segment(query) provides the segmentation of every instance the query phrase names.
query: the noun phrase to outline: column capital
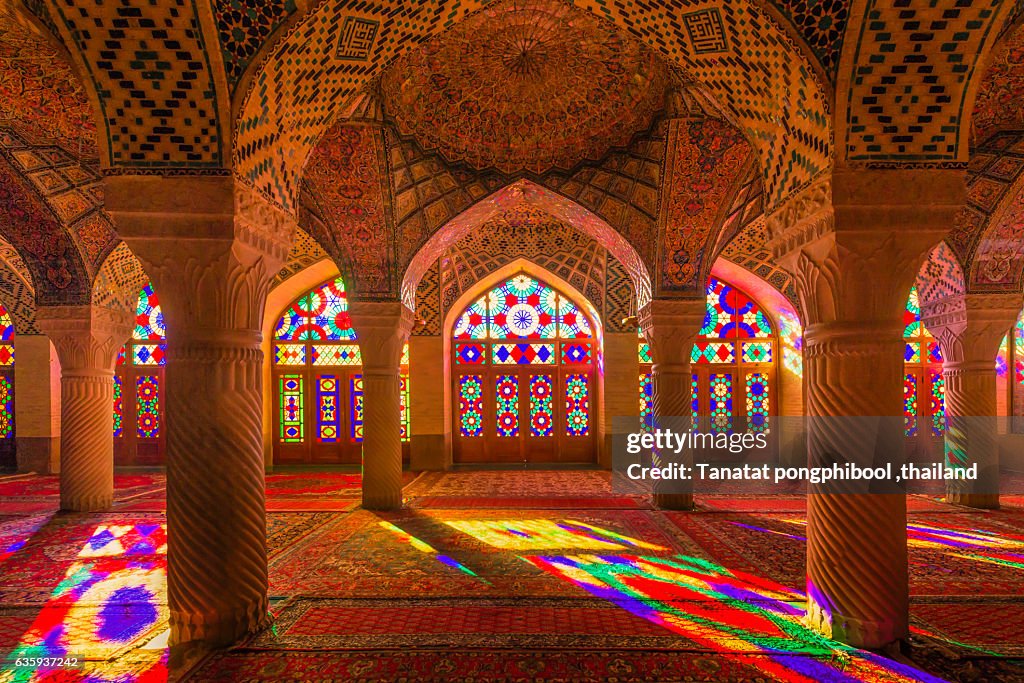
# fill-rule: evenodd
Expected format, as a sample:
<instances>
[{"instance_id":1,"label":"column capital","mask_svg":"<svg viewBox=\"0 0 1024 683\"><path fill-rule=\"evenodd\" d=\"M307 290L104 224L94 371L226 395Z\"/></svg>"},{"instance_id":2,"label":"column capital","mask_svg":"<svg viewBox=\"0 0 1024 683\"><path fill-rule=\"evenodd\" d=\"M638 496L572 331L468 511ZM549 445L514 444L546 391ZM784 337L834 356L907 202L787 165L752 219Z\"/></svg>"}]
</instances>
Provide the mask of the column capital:
<instances>
[{"instance_id":1,"label":"column capital","mask_svg":"<svg viewBox=\"0 0 1024 683\"><path fill-rule=\"evenodd\" d=\"M956 169L930 169L848 170L836 171L791 198L767 217L769 244L778 260L794 277L808 325L839 320L862 322L897 319L921 264L927 254L947 233L965 199L964 171Z\"/></svg>"},{"instance_id":2,"label":"column capital","mask_svg":"<svg viewBox=\"0 0 1024 683\"><path fill-rule=\"evenodd\" d=\"M675 366L683 366L680 372L688 372L692 344L703 326L707 310L706 297L684 299L654 299L641 308L638 313L641 331L653 350L654 364L666 369Z\"/></svg>"},{"instance_id":3,"label":"column capital","mask_svg":"<svg viewBox=\"0 0 1024 683\"><path fill-rule=\"evenodd\" d=\"M364 370L371 372L375 370L398 371L403 346L408 339L415 321L415 313L400 301L352 301L349 305L349 312L360 346Z\"/></svg>"},{"instance_id":4,"label":"column capital","mask_svg":"<svg viewBox=\"0 0 1024 683\"><path fill-rule=\"evenodd\" d=\"M129 338L134 328L134 318L130 312L96 306L83 305L79 306L54 306L40 307L36 313L37 324L49 337L57 351L63 373L90 370L112 371L119 350Z\"/></svg>"},{"instance_id":5,"label":"column capital","mask_svg":"<svg viewBox=\"0 0 1024 683\"><path fill-rule=\"evenodd\" d=\"M987 364L990 371L1001 341L1014 324L1024 303L1024 298L1018 293L978 293L958 294L921 302L922 323L938 341L947 366L956 365L967 369L972 363Z\"/></svg>"}]
</instances>

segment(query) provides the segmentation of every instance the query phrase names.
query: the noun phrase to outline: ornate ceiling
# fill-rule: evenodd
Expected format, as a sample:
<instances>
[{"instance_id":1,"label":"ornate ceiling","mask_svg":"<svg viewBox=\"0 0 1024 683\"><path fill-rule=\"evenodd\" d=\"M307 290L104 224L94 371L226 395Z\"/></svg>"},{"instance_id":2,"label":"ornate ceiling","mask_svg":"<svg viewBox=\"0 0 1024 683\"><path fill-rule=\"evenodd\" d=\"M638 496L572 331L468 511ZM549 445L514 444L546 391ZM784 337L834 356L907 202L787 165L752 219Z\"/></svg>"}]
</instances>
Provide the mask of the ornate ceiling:
<instances>
[{"instance_id":1,"label":"ornate ceiling","mask_svg":"<svg viewBox=\"0 0 1024 683\"><path fill-rule=\"evenodd\" d=\"M428 41L398 60L385 71L379 83L385 106L401 134L414 137L422 148L437 151L449 162L463 162L476 169L493 168L508 175L525 170L540 174L552 168L569 169L584 159L599 160L612 147L625 146L636 132L646 129L663 104L670 74L663 61L637 42L623 38L594 16L571 8L558 0L517 0L482 10L448 32Z\"/></svg>"}]
</instances>

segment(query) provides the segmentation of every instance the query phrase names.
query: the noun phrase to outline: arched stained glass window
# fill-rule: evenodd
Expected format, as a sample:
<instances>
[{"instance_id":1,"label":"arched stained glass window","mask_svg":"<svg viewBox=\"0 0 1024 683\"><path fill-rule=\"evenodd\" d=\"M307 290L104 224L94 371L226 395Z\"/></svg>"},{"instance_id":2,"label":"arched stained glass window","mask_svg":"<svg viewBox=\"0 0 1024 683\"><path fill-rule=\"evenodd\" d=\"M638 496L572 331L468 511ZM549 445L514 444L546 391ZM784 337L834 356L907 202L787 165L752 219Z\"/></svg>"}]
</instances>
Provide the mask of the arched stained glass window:
<instances>
[{"instance_id":1,"label":"arched stained glass window","mask_svg":"<svg viewBox=\"0 0 1024 683\"><path fill-rule=\"evenodd\" d=\"M727 432L743 429L755 432L771 432L770 417L774 405L775 363L779 341L770 319L759 304L742 291L719 279L712 277L707 288L706 315L701 331L691 350L692 418L713 432ZM654 388L651 373L653 359L650 346L640 335L638 357L641 366L640 381L640 414L645 429L653 428Z\"/></svg>"},{"instance_id":2,"label":"arched stained glass window","mask_svg":"<svg viewBox=\"0 0 1024 683\"><path fill-rule=\"evenodd\" d=\"M522 272L503 281L469 304L458 314L452 330L453 393L455 445L455 462L589 462L593 460L591 402L596 354L592 321L579 304L542 281Z\"/></svg>"},{"instance_id":3,"label":"arched stained glass window","mask_svg":"<svg viewBox=\"0 0 1024 683\"><path fill-rule=\"evenodd\" d=\"M361 351L349 316L347 296L343 278L337 277L310 290L287 307L275 325L273 351L273 388L276 407L274 453L275 461L282 463L331 463L354 464L361 462L364 406ZM409 397L409 352L406 344L401 361L400 394L401 437L404 444L410 440Z\"/></svg>"},{"instance_id":4,"label":"arched stained glass window","mask_svg":"<svg viewBox=\"0 0 1024 683\"><path fill-rule=\"evenodd\" d=\"M161 305L151 282L147 283L140 291L136 302L135 325L132 336L118 354L114 385L113 426L115 441L115 460L118 464L129 465L142 464L149 465L163 463L165 441L162 416L164 379L164 366L166 362L166 332Z\"/></svg>"},{"instance_id":5,"label":"arched stained glass window","mask_svg":"<svg viewBox=\"0 0 1024 683\"><path fill-rule=\"evenodd\" d=\"M15 329L13 321L6 308L0 305L0 468L16 467L15 440L15 405L14 364L15 360L14 345Z\"/></svg>"},{"instance_id":6,"label":"arched stained glass window","mask_svg":"<svg viewBox=\"0 0 1024 683\"><path fill-rule=\"evenodd\" d=\"M1011 426L1013 432L1018 433L1024 432L1024 311L1022 311L1010 333L1003 340L997 358L997 386L1000 392L999 403L1005 414L1014 417Z\"/></svg>"},{"instance_id":7,"label":"arched stained glass window","mask_svg":"<svg viewBox=\"0 0 1024 683\"><path fill-rule=\"evenodd\" d=\"M917 287L911 289L904 312L905 364L904 387L904 426L906 436L923 438L940 437L945 433L945 389L942 367L942 355L938 344L922 323Z\"/></svg>"}]
</instances>

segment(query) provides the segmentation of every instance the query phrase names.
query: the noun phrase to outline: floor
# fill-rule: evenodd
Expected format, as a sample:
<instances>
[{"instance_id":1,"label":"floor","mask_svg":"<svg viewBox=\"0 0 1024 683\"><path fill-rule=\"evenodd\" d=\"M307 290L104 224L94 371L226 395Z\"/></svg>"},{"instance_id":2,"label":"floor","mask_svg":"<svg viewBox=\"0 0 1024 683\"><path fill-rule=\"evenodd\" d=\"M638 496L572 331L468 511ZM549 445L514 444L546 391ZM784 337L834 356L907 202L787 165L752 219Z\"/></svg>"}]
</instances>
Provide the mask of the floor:
<instances>
[{"instance_id":1,"label":"floor","mask_svg":"<svg viewBox=\"0 0 1024 683\"><path fill-rule=\"evenodd\" d=\"M302 472L268 475L268 536L273 620L267 628L182 675L189 681L357 680L590 681L1024 681L1024 501L1014 497L1001 512L973 512L924 497L909 498L908 538L912 578L913 643L897 661L825 641L802 625L805 548L805 505L799 495L754 499L732 496L699 497L699 513L653 511L645 497L612 492L607 473L596 471L483 471L408 475L406 510L377 514L358 509L359 477L353 474ZM101 514L57 514L57 479L35 476L0 479L0 681L159 681L167 679L166 537L162 475L151 473L118 474L114 510ZM42 657L77 657L80 668L55 671L12 665L12 659Z\"/></svg>"}]
</instances>

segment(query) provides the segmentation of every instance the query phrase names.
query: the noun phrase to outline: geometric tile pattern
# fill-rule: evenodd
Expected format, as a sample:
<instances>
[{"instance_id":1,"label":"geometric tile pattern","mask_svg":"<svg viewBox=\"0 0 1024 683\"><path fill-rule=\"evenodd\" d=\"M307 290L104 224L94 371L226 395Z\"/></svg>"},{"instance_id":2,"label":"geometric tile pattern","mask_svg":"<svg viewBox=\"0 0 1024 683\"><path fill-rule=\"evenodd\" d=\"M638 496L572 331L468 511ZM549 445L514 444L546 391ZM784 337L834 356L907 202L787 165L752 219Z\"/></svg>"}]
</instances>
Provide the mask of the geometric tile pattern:
<instances>
[{"instance_id":1,"label":"geometric tile pattern","mask_svg":"<svg viewBox=\"0 0 1024 683\"><path fill-rule=\"evenodd\" d=\"M854 71L847 96L845 155L847 159L871 162L902 161L934 162L964 160L968 151L960 140L968 82L988 41L994 38L993 27L1004 0L963 0L952 5L941 2L913 3L906 0L868 0L859 34L853 39Z\"/></svg>"},{"instance_id":2,"label":"geometric tile pattern","mask_svg":"<svg viewBox=\"0 0 1024 683\"><path fill-rule=\"evenodd\" d=\"M416 295L416 315L425 321L424 325L414 330L412 334L418 336L436 336L441 334L442 322L439 262L435 261L425 273L417 288Z\"/></svg>"},{"instance_id":3,"label":"geometric tile pattern","mask_svg":"<svg viewBox=\"0 0 1024 683\"><path fill-rule=\"evenodd\" d=\"M635 295L633 286L628 271L620 261L613 256L608 255L603 323L607 332L632 332L632 329L622 323L628 317L636 314Z\"/></svg>"},{"instance_id":4,"label":"geometric tile pattern","mask_svg":"<svg viewBox=\"0 0 1024 683\"><path fill-rule=\"evenodd\" d=\"M91 303L96 306L134 313L140 292L149 281L141 263L125 243L121 242L110 254L104 262L94 281Z\"/></svg>"},{"instance_id":5,"label":"geometric tile pattern","mask_svg":"<svg viewBox=\"0 0 1024 683\"><path fill-rule=\"evenodd\" d=\"M308 233L300 227L296 231L295 237L284 264L272 283L272 288L276 286L310 266L329 257L317 241L312 238Z\"/></svg>"},{"instance_id":6,"label":"geometric tile pattern","mask_svg":"<svg viewBox=\"0 0 1024 683\"><path fill-rule=\"evenodd\" d=\"M726 245L730 243L752 222L762 216L764 199L762 181L759 170L754 163L746 170L745 174L739 176L736 183L736 189L732 196L731 201L725 213L714 250L711 259L712 263Z\"/></svg>"},{"instance_id":7,"label":"geometric tile pattern","mask_svg":"<svg viewBox=\"0 0 1024 683\"><path fill-rule=\"evenodd\" d=\"M801 310L798 298L793 281L789 273L778 265L773 254L766 247L768 235L764 218L760 216L745 225L738 235L727 244L719 256L744 268L771 285L793 303L797 311Z\"/></svg>"},{"instance_id":8,"label":"geometric tile pattern","mask_svg":"<svg viewBox=\"0 0 1024 683\"><path fill-rule=\"evenodd\" d=\"M17 334L38 334L39 332L35 325L35 315L36 307L35 296L31 275L20 256L11 244L0 238L0 300L11 315Z\"/></svg>"},{"instance_id":9,"label":"geometric tile pattern","mask_svg":"<svg viewBox=\"0 0 1024 683\"><path fill-rule=\"evenodd\" d=\"M368 82L379 68L430 37L448 29L485 5L473 0L442 5L436 0L390 5L361 4L355 13L347 0L326 0L312 9L281 42L256 73L242 105L235 129L234 168L243 179L287 208L295 206L301 172L307 156L336 115L339 105ZM710 95L729 112L748 139L756 141L769 207L810 182L830 166L830 118L827 102L804 53L774 21L749 0L718 3L721 31L729 50L701 54L686 28L678 19L679 12L656 12L639 1L578 0L574 5L602 17L625 35L638 39L680 66L692 78L707 85ZM344 20L351 16L380 23L364 62L336 55ZM488 11L500 11L501 2L487 4Z\"/></svg>"},{"instance_id":10,"label":"geometric tile pattern","mask_svg":"<svg viewBox=\"0 0 1024 683\"><path fill-rule=\"evenodd\" d=\"M137 170L182 168L195 169L220 169L223 165L223 142L220 132L219 112L227 118L230 108L220 102L194 0L165 0L138 5L124 2L114 4L100 0L61 0L53 4L75 43L67 47L77 51L86 65L86 74L97 94L112 166Z\"/></svg>"},{"instance_id":11,"label":"geometric tile pattern","mask_svg":"<svg viewBox=\"0 0 1024 683\"><path fill-rule=\"evenodd\" d=\"M702 293L711 267L711 259L705 257L706 252L714 247L736 185L743 182L751 161L750 148L739 132L728 124L716 119L679 119L671 122L672 129L665 175L664 202L659 232L660 263L657 286L659 294Z\"/></svg>"},{"instance_id":12,"label":"geometric tile pattern","mask_svg":"<svg viewBox=\"0 0 1024 683\"><path fill-rule=\"evenodd\" d=\"M295 0L213 0L213 12L216 25L229 88L233 91L250 63L274 32L296 9Z\"/></svg>"},{"instance_id":13,"label":"geometric tile pattern","mask_svg":"<svg viewBox=\"0 0 1024 683\"><path fill-rule=\"evenodd\" d=\"M772 4L785 16L801 35L811 49L830 78L834 82L840 58L844 34L849 16L849 0L773 0Z\"/></svg>"},{"instance_id":14,"label":"geometric tile pattern","mask_svg":"<svg viewBox=\"0 0 1024 683\"><path fill-rule=\"evenodd\" d=\"M956 256L946 243L942 242L932 250L928 258L922 266L916 281L919 299L922 304L938 300L942 298L963 294L966 288L963 269Z\"/></svg>"}]
</instances>

